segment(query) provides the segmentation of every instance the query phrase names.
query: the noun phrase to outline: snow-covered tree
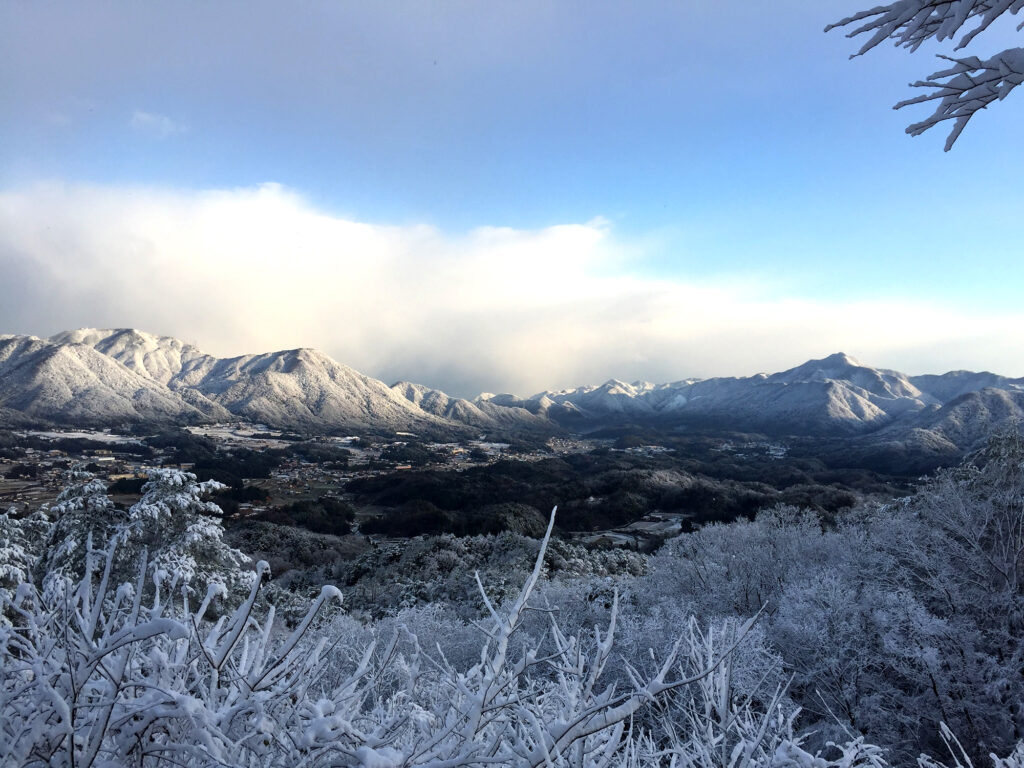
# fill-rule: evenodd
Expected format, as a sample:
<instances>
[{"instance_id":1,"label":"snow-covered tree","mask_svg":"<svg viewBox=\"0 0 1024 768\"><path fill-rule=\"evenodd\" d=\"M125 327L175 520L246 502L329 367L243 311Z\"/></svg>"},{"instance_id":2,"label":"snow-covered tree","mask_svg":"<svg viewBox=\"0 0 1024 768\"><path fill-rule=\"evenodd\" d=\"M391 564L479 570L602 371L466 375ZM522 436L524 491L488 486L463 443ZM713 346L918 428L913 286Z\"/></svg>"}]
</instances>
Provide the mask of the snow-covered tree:
<instances>
[{"instance_id":1,"label":"snow-covered tree","mask_svg":"<svg viewBox=\"0 0 1024 768\"><path fill-rule=\"evenodd\" d=\"M11 601L20 585L30 581L33 567L38 559L42 542L47 538L50 526L48 520L39 512L24 518L16 518L16 509L12 508L5 513L0 514L0 601ZM0 623L5 622L5 615L0 610Z\"/></svg>"},{"instance_id":2,"label":"snow-covered tree","mask_svg":"<svg viewBox=\"0 0 1024 768\"><path fill-rule=\"evenodd\" d=\"M877 559L868 565L877 581L892 591L911 594L942 627L929 632L933 640L919 643L918 658L926 660L927 694L920 702L929 702L932 718L945 722L968 746L974 757L1005 750L1024 735L1024 500L1024 441L1018 433L997 435L959 467L942 472L911 497L886 510L875 526Z\"/></svg>"},{"instance_id":3,"label":"snow-covered tree","mask_svg":"<svg viewBox=\"0 0 1024 768\"><path fill-rule=\"evenodd\" d=\"M204 501L202 495L224 487L214 481L198 482L193 474L173 469L159 468L149 470L147 483L143 487L143 496L128 511L124 522L117 532L117 539L124 555L133 563L142 549L147 552L151 570L172 576L182 583L204 588L207 583L218 582L230 588L250 585L254 574L245 567L250 561L245 554L227 545L221 520L222 512L214 502Z\"/></svg>"},{"instance_id":4,"label":"snow-covered tree","mask_svg":"<svg viewBox=\"0 0 1024 768\"><path fill-rule=\"evenodd\" d=\"M249 558L225 542L220 507L203 499L204 494L222 487L214 482L199 483L193 474L173 469L154 468L149 470L142 497L127 510L117 508L107 494L107 484L87 472L74 469L56 502L47 512L52 524L35 566L36 580L45 588L55 587L59 581L76 581L83 576L89 552L105 552L115 541L117 556L112 577L116 584L131 579L139 556L146 550L150 569L173 577L183 584L194 584L202 590L207 583L218 582L228 588L247 587L253 577L252 571L246 568Z\"/></svg>"},{"instance_id":5,"label":"snow-covered tree","mask_svg":"<svg viewBox=\"0 0 1024 768\"><path fill-rule=\"evenodd\" d=\"M91 546L103 550L110 539L123 529L126 519L124 512L117 509L107 494L107 484L79 467L68 473L67 483L46 515L53 521L35 567L40 584L47 586L61 579L76 581L85 573L87 554Z\"/></svg>"},{"instance_id":6,"label":"snow-covered tree","mask_svg":"<svg viewBox=\"0 0 1024 768\"><path fill-rule=\"evenodd\" d=\"M1010 754L1024 732L1024 443L1013 433L995 437L961 466L938 473L909 497L884 506L867 505L827 528L809 514L782 507L762 514L754 521L709 526L671 541L649 561L649 572L629 591L649 636L681 611L693 611L703 622L748 614L754 604L768 605L762 624L767 647L779 655L793 677L788 694L802 710L796 725L817 733L808 743L813 750L854 731L887 748L888 757L898 763L912 762L923 750L936 755L945 749L939 733L942 722L958 735L976 765L987 761L987 754Z\"/></svg>"},{"instance_id":7,"label":"snow-covered tree","mask_svg":"<svg viewBox=\"0 0 1024 768\"><path fill-rule=\"evenodd\" d=\"M1024 6L1023 0L896 0L851 15L825 29L853 26L848 36L867 35L867 39L855 55L862 55L887 40L912 51L928 40L944 41L959 38L954 50L962 49L1005 14L1017 14ZM1009 48L988 58L943 56L951 65L911 85L929 89L928 93L897 103L896 108L935 100L939 102L930 117L908 126L907 131L913 137L946 120L953 120L953 126L945 144L946 152L951 148L971 118L980 110L1004 98L1024 81L1024 48Z\"/></svg>"}]
</instances>

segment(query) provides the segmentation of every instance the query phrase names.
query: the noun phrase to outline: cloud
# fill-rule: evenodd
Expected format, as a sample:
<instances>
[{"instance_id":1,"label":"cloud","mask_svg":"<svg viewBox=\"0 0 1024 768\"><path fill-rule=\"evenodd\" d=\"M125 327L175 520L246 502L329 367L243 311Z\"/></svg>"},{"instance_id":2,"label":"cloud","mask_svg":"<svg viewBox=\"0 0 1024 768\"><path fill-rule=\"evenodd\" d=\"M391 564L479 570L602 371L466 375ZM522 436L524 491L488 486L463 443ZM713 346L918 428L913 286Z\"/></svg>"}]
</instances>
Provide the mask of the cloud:
<instances>
[{"instance_id":1,"label":"cloud","mask_svg":"<svg viewBox=\"0 0 1024 768\"><path fill-rule=\"evenodd\" d=\"M389 226L346 219L318 210L294 192L276 185L227 190L183 191L147 188L41 184L0 194L0 331L46 335L75 326L134 327L183 338L221 356L313 345L359 370L386 380L411 379L462 395L509 390L523 394L615 378L667 381L690 376L736 375L780 369L842 349L868 363L916 372L981 367L1021 376L1016 335L1024 316L980 315L914 301L862 299L837 303L786 295L748 279L693 280L644 278L630 271L631 244L622 242L602 220L529 230L487 226L454 235L426 225Z\"/></svg>"},{"instance_id":2,"label":"cloud","mask_svg":"<svg viewBox=\"0 0 1024 768\"><path fill-rule=\"evenodd\" d=\"M178 134L189 132L189 126L158 113L136 110L132 113L129 124L131 128L141 133L155 138L162 139Z\"/></svg>"}]
</instances>

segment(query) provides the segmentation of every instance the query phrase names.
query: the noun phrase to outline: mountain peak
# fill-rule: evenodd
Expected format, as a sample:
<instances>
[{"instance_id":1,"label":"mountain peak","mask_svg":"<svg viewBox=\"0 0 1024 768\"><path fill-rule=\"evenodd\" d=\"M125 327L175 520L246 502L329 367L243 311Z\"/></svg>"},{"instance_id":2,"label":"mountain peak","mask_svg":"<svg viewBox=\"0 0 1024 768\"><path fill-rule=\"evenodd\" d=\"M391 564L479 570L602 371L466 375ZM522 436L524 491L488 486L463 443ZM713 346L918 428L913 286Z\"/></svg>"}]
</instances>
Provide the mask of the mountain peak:
<instances>
[{"instance_id":1,"label":"mountain peak","mask_svg":"<svg viewBox=\"0 0 1024 768\"><path fill-rule=\"evenodd\" d=\"M818 381L844 379L857 369L870 370L853 357L845 353L838 352L820 359L812 359L796 367L769 376L768 380L792 383L803 381Z\"/></svg>"},{"instance_id":2,"label":"mountain peak","mask_svg":"<svg viewBox=\"0 0 1024 768\"><path fill-rule=\"evenodd\" d=\"M835 365L842 365L856 367L862 367L861 363L853 357L843 352L837 352L817 362L824 364Z\"/></svg>"}]
</instances>

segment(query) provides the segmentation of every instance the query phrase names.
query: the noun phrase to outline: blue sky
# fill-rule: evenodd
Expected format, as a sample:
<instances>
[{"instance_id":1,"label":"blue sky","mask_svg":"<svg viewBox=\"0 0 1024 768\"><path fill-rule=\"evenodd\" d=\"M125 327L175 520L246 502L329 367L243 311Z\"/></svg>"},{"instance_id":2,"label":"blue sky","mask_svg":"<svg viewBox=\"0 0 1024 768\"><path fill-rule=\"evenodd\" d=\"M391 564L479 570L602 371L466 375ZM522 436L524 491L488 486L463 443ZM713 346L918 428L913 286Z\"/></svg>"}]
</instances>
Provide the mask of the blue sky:
<instances>
[{"instance_id":1,"label":"blue sky","mask_svg":"<svg viewBox=\"0 0 1024 768\"><path fill-rule=\"evenodd\" d=\"M886 45L850 62L858 43L822 27L862 7L853 1L720 3L648 2L308 2L297 3L0 3L0 187L8 202L0 263L50 266L54 281L63 277L52 243L13 229L36 217L61 230L60 258L87 260L96 239L72 211L104 195L178 210L216 190L233 190L247 200L266 183L310 213L404 232L431 229L435 254L409 258L426 271L458 252L484 227L506 228L523 236L563 226L593 226L603 242L582 268L590 279L690 287L726 292L744 308L811 303L817 308L770 339L745 344L738 329L731 358L694 345L669 362L646 366L627 355L594 355L595 341L553 355L579 354L580 365L551 371L549 386L576 384L572 377L736 374L801 362L792 356L828 343L876 363L907 369L983 367L1024 375L1010 331L991 330L1018 320L1024 275L1019 233L1024 207L1024 144L1016 140L1024 115L1024 95L1015 94L974 120L951 153L942 153L943 128L912 140L902 130L928 107L892 111L892 104L913 94L906 84L939 68L937 44L912 54ZM159 325L159 333L190 333L213 352L252 351L262 343L313 343L375 375L425 375L454 389L539 385L544 371L518 381L470 374L472 360L439 360L428 342L419 354L399 343L385 360L326 332L298 341L299 331L231 336L215 329L215 318L155 317L96 288L88 293L64 285L65 312L37 312L23 300L0 309L3 331L53 333L53 323ZM906 328L890 340L846 322L832 334L795 345L787 334L865 304L918 310L919 325L943 316L980 320L979 337L943 345L931 331L918 339ZM967 53L990 54L1021 42L1009 22L981 35ZM192 268L203 244L181 253L166 239L153 247ZM127 226L113 203L93 225L114 233ZM588 315L549 316L550 324L580 325ZM88 262L113 271L129 252ZM388 276L380 274L364 291L388 294ZM710 337L734 324L705 317ZM438 322L462 339L457 313ZM410 322L429 323L439 316L426 310Z\"/></svg>"}]
</instances>

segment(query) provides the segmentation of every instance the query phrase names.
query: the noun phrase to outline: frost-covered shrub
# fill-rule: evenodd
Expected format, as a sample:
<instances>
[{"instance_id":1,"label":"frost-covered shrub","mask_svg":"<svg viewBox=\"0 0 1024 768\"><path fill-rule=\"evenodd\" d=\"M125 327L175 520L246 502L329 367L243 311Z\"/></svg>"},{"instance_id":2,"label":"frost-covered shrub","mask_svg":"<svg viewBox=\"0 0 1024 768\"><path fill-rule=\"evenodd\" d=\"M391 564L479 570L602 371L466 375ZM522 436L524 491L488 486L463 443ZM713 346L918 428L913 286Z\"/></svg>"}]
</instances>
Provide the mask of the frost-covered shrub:
<instances>
[{"instance_id":1,"label":"frost-covered shrub","mask_svg":"<svg viewBox=\"0 0 1024 768\"><path fill-rule=\"evenodd\" d=\"M160 568L153 573L151 602L145 602L147 558L139 562L137 581L117 586L110 580L116 559L116 540L102 558L93 551L87 557L83 580L43 592L25 583L6 607L14 621L0 631L0 759L4 765L51 765L210 764L257 765L278 738L287 738L287 726L302 717L307 701L299 695L314 679L320 653L316 646L294 654L308 626L308 620L282 643L273 632L273 611L262 625L252 617L260 582L254 581L248 598L234 613L211 623L206 619L213 601L224 587L213 584L196 607L189 598L190 591ZM310 610L308 619L338 592L327 587Z\"/></svg>"},{"instance_id":2,"label":"frost-covered shrub","mask_svg":"<svg viewBox=\"0 0 1024 768\"><path fill-rule=\"evenodd\" d=\"M230 588L247 586L252 580L252 573L244 567L251 562L246 555L225 543L220 509L215 503L203 500L203 496L224 486L212 481L197 483L195 475L172 469L149 469L148 481L143 487L143 495L128 511L126 520L116 533L117 541L131 557L145 549L152 570L174 575L180 582L200 586L214 581L223 583Z\"/></svg>"},{"instance_id":3,"label":"frost-covered shrub","mask_svg":"<svg viewBox=\"0 0 1024 768\"><path fill-rule=\"evenodd\" d=\"M300 588L315 580L317 588L325 581L335 581L342 575L347 565L370 548L364 537L356 535L337 536L312 532L303 528L262 521L244 520L226 526L225 541L236 548L255 558L269 561L276 582L286 582L284 586Z\"/></svg>"},{"instance_id":4,"label":"frost-covered shrub","mask_svg":"<svg viewBox=\"0 0 1024 768\"><path fill-rule=\"evenodd\" d=\"M68 473L67 483L46 515L53 521L36 566L40 582L46 587L57 581L77 580L85 573L87 554L92 546L102 550L111 539L122 532L127 522L127 515L121 510L117 509L107 494L107 484L79 467ZM128 576L125 572L118 576Z\"/></svg>"},{"instance_id":5,"label":"frost-covered shrub","mask_svg":"<svg viewBox=\"0 0 1024 768\"><path fill-rule=\"evenodd\" d=\"M0 514L0 600L10 601L19 585L30 580L33 568L39 556L40 542L45 540L49 532L50 524L43 514L38 513L19 519L15 517L15 509L11 508L7 513ZM5 615L0 611L0 624L5 620Z\"/></svg>"},{"instance_id":6,"label":"frost-covered shrub","mask_svg":"<svg viewBox=\"0 0 1024 768\"><path fill-rule=\"evenodd\" d=\"M466 580L466 574L478 570L498 602L515 598L536 557L539 540L508 532L495 535L459 537L449 535L424 537L376 547L360 557L338 573L339 581L347 586L346 594L350 608L378 617L406 608L441 602L451 604L465 618L479 618L480 610L472 582ZM564 541L551 540L544 567L545 574L569 579L642 573L646 562L644 556L628 551L591 551Z\"/></svg>"},{"instance_id":7,"label":"frost-covered shrub","mask_svg":"<svg viewBox=\"0 0 1024 768\"><path fill-rule=\"evenodd\" d=\"M115 584L111 578L118 556L116 538L104 554L88 551L83 579L45 592L23 584L6 607L16 620L0 630L0 761L3 765L325 766L482 768L493 765L551 766L686 765L729 768L776 765L778 755L806 767L881 765L871 748L846 744L844 763L824 763L802 750L779 707L781 692L755 708L753 697L733 695L734 653L749 633L753 620L703 634L691 620L666 656L646 670L627 665L628 686L606 683L618 617L618 596L613 594L606 627L583 633L566 630L552 617L546 654L530 647L515 652L512 641L530 611L544 568L547 537L517 598L501 608L493 604L480 581L476 582L486 609L475 663L461 670L442 654L428 652L406 625L397 624L390 641L352 653L361 639L313 633L315 615L340 594L326 586L299 626L289 633L277 627L273 607L261 618L254 611L263 580L255 580L240 607L214 621L209 613L223 587L214 584L197 605L177 575L149 567L143 554L134 583ZM634 723L653 706L665 722L658 733L644 733ZM331 623L336 630L360 635L357 623L341 616ZM255 572L266 577L265 562Z\"/></svg>"},{"instance_id":8,"label":"frost-covered shrub","mask_svg":"<svg viewBox=\"0 0 1024 768\"><path fill-rule=\"evenodd\" d=\"M856 733L886 748L888 758L899 764L912 763L921 752L936 754L945 749L940 735L943 722L958 735L968 754L978 765L990 754L1010 754L1024 732L1024 447L1017 435L998 436L959 468L940 472L912 496L883 507L863 507L825 529L814 516L784 507L760 514L755 521L711 526L675 539L650 559L648 574L627 590L627 602L650 621L640 631L655 635L657 626L688 610L705 621L747 615L762 605L767 606L762 624L766 646L781 657L792 680L788 694L802 709L796 724L801 731L814 731L805 744L813 751Z\"/></svg>"},{"instance_id":9,"label":"frost-covered shrub","mask_svg":"<svg viewBox=\"0 0 1024 768\"><path fill-rule=\"evenodd\" d=\"M970 756L962 743L944 722L941 726L941 736L948 752L952 758L952 765L947 764L928 755L921 755L917 760L919 768L974 768L974 764ZM988 756L992 763L993 768L1024 768L1024 740L1018 742L1012 752L1007 757L1002 758L993 753Z\"/></svg>"},{"instance_id":10,"label":"frost-covered shrub","mask_svg":"<svg viewBox=\"0 0 1024 768\"><path fill-rule=\"evenodd\" d=\"M918 709L936 728L943 721L956 734L976 761L1009 751L1024 732L1024 442L1018 433L998 434L959 467L941 472L914 495L884 509L869 531L874 552L868 568L879 588L912 596L920 607L902 634L903 667L914 670L919 686ZM934 753L942 746L934 741L927 746Z\"/></svg>"}]
</instances>

